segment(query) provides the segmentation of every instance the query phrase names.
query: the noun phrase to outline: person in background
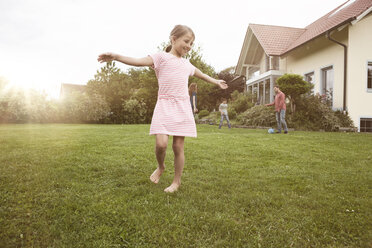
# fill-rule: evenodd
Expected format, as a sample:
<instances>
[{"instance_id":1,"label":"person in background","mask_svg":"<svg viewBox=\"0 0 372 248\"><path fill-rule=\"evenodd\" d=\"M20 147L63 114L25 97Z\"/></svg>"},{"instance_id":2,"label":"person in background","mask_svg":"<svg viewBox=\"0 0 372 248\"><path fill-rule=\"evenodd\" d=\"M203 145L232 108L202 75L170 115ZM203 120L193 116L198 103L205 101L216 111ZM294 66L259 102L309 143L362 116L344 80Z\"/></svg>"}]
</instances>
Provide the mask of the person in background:
<instances>
[{"instance_id":1,"label":"person in background","mask_svg":"<svg viewBox=\"0 0 372 248\"><path fill-rule=\"evenodd\" d=\"M270 106L275 105L275 111L278 128L277 132L275 133L281 133L282 126L283 124L284 130L284 134L287 134L288 132L287 125L285 120L286 106L285 99L285 95L280 89L278 85L276 85L275 87L274 85L275 97L274 102L264 105L266 106Z\"/></svg>"},{"instance_id":2,"label":"person in background","mask_svg":"<svg viewBox=\"0 0 372 248\"><path fill-rule=\"evenodd\" d=\"M192 113L195 115L198 111L197 107L196 109L197 99L197 84L195 83L191 83L189 87L190 102L191 104L192 109Z\"/></svg>"},{"instance_id":3,"label":"person in background","mask_svg":"<svg viewBox=\"0 0 372 248\"><path fill-rule=\"evenodd\" d=\"M223 98L222 101L222 102L219 107L219 110L221 114L221 118L219 126L219 128L220 130L223 123L224 118L226 118L229 129L231 128L230 121L229 123L228 110L227 112L228 107L227 100Z\"/></svg>"}]
</instances>

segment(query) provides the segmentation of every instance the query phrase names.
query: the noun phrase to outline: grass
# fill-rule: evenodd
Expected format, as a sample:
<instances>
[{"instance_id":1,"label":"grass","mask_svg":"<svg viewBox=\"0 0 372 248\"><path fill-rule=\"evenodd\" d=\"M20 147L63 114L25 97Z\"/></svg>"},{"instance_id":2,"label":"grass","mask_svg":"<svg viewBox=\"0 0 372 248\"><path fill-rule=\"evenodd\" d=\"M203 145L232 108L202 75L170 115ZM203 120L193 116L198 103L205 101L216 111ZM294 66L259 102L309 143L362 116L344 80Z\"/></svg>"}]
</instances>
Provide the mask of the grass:
<instances>
[{"instance_id":1,"label":"grass","mask_svg":"<svg viewBox=\"0 0 372 248\"><path fill-rule=\"evenodd\" d=\"M149 125L0 125L0 247L372 247L371 190L372 136L368 134L352 133L292 132L287 135L270 135L264 130L232 129L225 128L218 130L216 126L198 125L198 139L186 138L185 147L186 162L181 189L176 194L167 194L162 191L171 183L173 176L172 160L173 156L170 144L166 159L167 169L157 186L147 179L156 167L154 152L154 137L148 135Z\"/></svg>"}]
</instances>

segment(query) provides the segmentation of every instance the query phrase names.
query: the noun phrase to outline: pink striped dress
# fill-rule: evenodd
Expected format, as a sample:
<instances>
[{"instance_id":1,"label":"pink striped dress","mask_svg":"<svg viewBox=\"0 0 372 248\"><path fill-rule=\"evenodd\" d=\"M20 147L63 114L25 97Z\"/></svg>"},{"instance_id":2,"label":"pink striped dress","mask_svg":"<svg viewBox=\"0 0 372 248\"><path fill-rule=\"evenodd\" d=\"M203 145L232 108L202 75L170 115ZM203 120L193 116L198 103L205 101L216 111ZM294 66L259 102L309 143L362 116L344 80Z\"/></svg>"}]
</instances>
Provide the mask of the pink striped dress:
<instances>
[{"instance_id":1,"label":"pink striped dress","mask_svg":"<svg viewBox=\"0 0 372 248\"><path fill-rule=\"evenodd\" d=\"M160 52L149 56L153 59L154 64L153 68L155 71L158 81L159 86L157 103L156 104L153 115L150 130L150 135L161 134L165 134L175 136L180 136L197 137L195 122L191 107L189 94L188 91L188 78L194 74L196 68L186 59L177 57L169 53L164 52Z\"/></svg>"}]
</instances>

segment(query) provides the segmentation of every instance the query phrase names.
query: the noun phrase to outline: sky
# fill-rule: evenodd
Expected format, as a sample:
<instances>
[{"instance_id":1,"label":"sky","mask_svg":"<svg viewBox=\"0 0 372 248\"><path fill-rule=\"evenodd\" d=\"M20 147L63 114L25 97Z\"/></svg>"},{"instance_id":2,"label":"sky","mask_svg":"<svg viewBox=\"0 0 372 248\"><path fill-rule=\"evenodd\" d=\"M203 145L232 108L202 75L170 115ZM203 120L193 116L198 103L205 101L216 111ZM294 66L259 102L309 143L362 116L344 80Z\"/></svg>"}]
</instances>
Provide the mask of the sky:
<instances>
[{"instance_id":1,"label":"sky","mask_svg":"<svg viewBox=\"0 0 372 248\"><path fill-rule=\"evenodd\" d=\"M237 64L247 27L251 23L303 28L343 3L347 0L313 0L309 1L291 0L189 0L185 1L165 0L0 0L0 77L13 85L45 92L52 98L58 98L61 83L86 84L103 65L97 62L98 54L105 52L113 52L132 57L143 57L156 52L161 44L169 41L169 34L175 25L182 24L191 27L196 35L195 46L201 48L204 61L213 67L217 72ZM119 68L125 71L131 67L117 63Z\"/></svg>"}]
</instances>

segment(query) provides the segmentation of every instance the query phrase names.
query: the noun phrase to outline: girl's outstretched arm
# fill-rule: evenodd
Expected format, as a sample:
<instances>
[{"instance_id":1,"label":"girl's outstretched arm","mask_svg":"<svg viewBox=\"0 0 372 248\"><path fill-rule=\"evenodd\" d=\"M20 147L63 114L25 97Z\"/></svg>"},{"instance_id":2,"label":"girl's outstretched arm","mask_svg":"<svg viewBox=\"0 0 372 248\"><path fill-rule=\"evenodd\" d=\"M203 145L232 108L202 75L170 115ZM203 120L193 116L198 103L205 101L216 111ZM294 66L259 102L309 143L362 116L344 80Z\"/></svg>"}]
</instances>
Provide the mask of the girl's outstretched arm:
<instances>
[{"instance_id":1,"label":"girl's outstretched arm","mask_svg":"<svg viewBox=\"0 0 372 248\"><path fill-rule=\"evenodd\" d=\"M121 62L128 65L135 66L152 66L153 64L153 59L149 56L142 58L136 58L128 57L113 53L107 52L109 53L104 53L99 55L97 60L101 63L106 62L108 62L114 60Z\"/></svg>"},{"instance_id":2,"label":"girl's outstretched arm","mask_svg":"<svg viewBox=\"0 0 372 248\"><path fill-rule=\"evenodd\" d=\"M224 80L221 80L215 79L205 74L198 69L196 67L194 76L203 80L207 82L212 83L218 85L221 89L225 89L229 87L228 86Z\"/></svg>"}]
</instances>

